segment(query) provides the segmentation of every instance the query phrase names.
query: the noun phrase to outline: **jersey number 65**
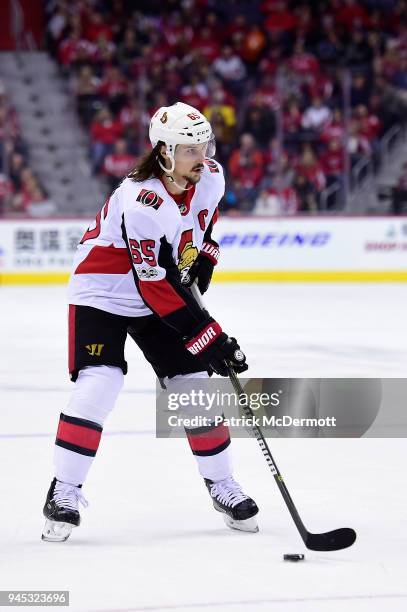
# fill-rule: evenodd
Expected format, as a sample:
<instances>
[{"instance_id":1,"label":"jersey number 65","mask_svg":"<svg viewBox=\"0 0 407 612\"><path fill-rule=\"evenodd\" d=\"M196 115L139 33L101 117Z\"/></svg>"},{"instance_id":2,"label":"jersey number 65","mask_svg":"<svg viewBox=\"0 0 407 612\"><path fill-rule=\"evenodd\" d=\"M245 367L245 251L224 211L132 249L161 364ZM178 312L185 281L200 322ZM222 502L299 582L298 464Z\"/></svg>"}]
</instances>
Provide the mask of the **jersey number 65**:
<instances>
[{"instance_id":1,"label":"jersey number 65","mask_svg":"<svg viewBox=\"0 0 407 612\"><path fill-rule=\"evenodd\" d=\"M144 262L149 264L151 266L156 266L157 263L154 251L155 241L150 239L146 239L139 241L133 239L129 239L129 244L131 255L132 260L134 264L140 264Z\"/></svg>"}]
</instances>

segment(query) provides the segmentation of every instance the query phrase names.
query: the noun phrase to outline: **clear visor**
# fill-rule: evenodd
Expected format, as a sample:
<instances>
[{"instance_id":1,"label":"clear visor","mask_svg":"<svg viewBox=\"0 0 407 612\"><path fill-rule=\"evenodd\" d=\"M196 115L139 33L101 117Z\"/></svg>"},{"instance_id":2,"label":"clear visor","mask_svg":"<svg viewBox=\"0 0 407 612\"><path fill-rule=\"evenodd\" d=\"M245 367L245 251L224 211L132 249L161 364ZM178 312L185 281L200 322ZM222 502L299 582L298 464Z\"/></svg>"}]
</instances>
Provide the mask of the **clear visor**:
<instances>
[{"instance_id":1,"label":"clear visor","mask_svg":"<svg viewBox=\"0 0 407 612\"><path fill-rule=\"evenodd\" d=\"M202 159L207 158L211 158L215 155L216 149L216 143L214 135L211 135L210 140L206 143L190 145L177 145L175 149L175 159L182 160L180 159L193 161Z\"/></svg>"}]
</instances>

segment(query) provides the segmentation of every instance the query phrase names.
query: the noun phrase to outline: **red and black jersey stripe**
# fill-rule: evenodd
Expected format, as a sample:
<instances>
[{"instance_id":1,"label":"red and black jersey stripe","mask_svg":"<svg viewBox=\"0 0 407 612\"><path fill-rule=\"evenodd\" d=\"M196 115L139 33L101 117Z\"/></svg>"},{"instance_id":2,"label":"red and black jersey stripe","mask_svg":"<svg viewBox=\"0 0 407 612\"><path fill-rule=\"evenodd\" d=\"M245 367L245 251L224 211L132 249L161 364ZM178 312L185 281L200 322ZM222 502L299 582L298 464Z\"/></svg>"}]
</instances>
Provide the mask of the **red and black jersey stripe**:
<instances>
[{"instance_id":1,"label":"red and black jersey stripe","mask_svg":"<svg viewBox=\"0 0 407 612\"><path fill-rule=\"evenodd\" d=\"M217 425L213 425L192 429L184 428L193 454L199 456L210 456L218 454L229 446L230 442L230 436L228 428L223 422Z\"/></svg>"},{"instance_id":2,"label":"red and black jersey stripe","mask_svg":"<svg viewBox=\"0 0 407 612\"><path fill-rule=\"evenodd\" d=\"M61 413L55 444L64 448L83 455L95 457L100 441L103 428L97 423L83 419L70 416Z\"/></svg>"}]
</instances>

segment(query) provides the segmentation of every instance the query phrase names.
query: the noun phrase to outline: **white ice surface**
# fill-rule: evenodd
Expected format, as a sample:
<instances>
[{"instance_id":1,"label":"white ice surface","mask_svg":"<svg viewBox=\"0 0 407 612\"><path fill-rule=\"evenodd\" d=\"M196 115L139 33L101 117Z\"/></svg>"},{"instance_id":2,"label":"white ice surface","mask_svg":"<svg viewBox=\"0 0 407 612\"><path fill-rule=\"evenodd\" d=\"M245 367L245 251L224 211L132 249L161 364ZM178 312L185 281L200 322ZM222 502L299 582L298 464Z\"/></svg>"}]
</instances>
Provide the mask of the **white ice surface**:
<instances>
[{"instance_id":1,"label":"white ice surface","mask_svg":"<svg viewBox=\"0 0 407 612\"><path fill-rule=\"evenodd\" d=\"M64 287L28 288L1 287L0 296L0 589L70 589L71 610L90 612L176 611L189 612L258 612L403 611L407 609L406 440L270 440L272 450L308 529L318 531L352 525L359 534L354 547L337 553L317 553L306 551L254 440L234 440L235 475L260 506L258 534L231 532L213 509L185 440L156 440L154 436L154 375L136 347L128 342L129 373L116 409L108 419L100 449L84 490L91 504L83 513L83 524L64 545L41 542L42 506L52 475L52 450L58 415L66 404L71 387L66 374L66 322ZM229 334L236 334L250 361L250 376L354 376L405 377L407 364L406 319L407 285L249 285L214 285L207 300L211 311ZM282 561L283 553L306 552L306 562L291 565Z\"/></svg>"}]
</instances>

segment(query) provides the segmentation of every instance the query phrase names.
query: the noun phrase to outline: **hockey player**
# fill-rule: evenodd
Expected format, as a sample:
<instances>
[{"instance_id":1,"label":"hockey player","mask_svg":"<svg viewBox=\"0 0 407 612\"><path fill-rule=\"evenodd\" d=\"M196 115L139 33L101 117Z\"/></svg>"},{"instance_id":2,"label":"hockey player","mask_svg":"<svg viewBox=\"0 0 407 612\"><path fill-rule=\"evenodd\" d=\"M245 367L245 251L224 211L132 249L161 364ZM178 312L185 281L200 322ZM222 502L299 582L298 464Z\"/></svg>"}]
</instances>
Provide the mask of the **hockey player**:
<instances>
[{"instance_id":1,"label":"hockey player","mask_svg":"<svg viewBox=\"0 0 407 612\"><path fill-rule=\"evenodd\" d=\"M196 281L201 292L206 291L219 255L218 245L210 236L216 219L218 203L225 191L222 167L213 159L214 141L210 124L198 110L182 103L158 109L151 120L149 132L152 149L114 192L97 215L95 225L86 231L78 246L69 285L69 372L75 387L67 407L60 415L54 450L55 475L47 495L44 510L46 521L42 537L46 541L65 541L74 527L80 524L79 504L88 505L81 490L98 448L105 419L113 408L127 372L124 349L127 334L132 337L167 388L191 377L208 377L212 372L227 377L226 359L238 373L247 370L246 359L235 339L228 336L217 322L202 311L186 285ZM186 432L189 443L216 510L222 512L229 527L248 531L257 531L257 506L233 478L230 457L230 439L227 427L223 424Z\"/></svg>"}]
</instances>

